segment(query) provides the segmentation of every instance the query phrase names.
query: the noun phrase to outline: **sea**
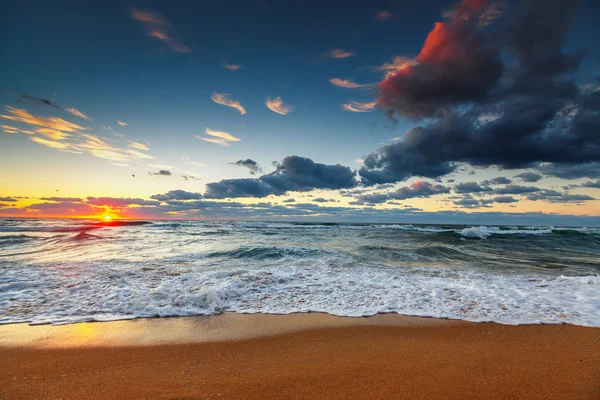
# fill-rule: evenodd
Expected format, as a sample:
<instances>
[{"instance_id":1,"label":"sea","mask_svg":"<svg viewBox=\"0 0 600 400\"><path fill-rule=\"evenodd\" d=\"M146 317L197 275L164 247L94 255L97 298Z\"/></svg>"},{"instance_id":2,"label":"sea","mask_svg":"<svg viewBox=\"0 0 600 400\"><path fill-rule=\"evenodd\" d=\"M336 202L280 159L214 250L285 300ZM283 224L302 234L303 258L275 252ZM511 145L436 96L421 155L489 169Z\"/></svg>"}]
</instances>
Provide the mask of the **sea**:
<instances>
[{"instance_id":1,"label":"sea","mask_svg":"<svg viewBox=\"0 0 600 400\"><path fill-rule=\"evenodd\" d=\"M0 323L61 324L88 321L108 321L138 318L211 315L225 312L283 314L317 312L348 317L363 317L386 313L508 324L572 324L600 328L600 228L572 227L494 226L198 221L114 221L108 224L90 220L48 219L0 219Z\"/></svg>"}]
</instances>

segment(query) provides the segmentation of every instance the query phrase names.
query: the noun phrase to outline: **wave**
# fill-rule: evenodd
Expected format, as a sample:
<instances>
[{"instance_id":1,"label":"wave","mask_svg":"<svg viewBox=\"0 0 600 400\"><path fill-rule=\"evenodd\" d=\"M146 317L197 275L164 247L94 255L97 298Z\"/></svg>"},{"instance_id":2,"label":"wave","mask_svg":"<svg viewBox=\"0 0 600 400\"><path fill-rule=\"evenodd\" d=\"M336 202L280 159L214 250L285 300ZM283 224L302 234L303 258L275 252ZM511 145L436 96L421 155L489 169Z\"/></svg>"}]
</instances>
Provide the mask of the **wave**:
<instances>
[{"instance_id":1,"label":"wave","mask_svg":"<svg viewBox=\"0 0 600 400\"><path fill-rule=\"evenodd\" d=\"M540 275L505 276L468 270L419 269L407 268L383 269L364 268L350 269L328 266L312 267L287 267L209 271L185 270L139 272L128 266L99 275L97 265L78 265L76 274L65 274L63 269L44 268L26 281L1 269L0 304L12 298L11 313L0 313L0 323L67 323L85 321L102 321L142 317L208 315L224 312L278 314L320 312L349 317L361 317L384 313L456 319L478 322L496 322L504 324L556 324L567 323L600 328L600 275L551 277ZM40 298L48 300L39 304Z\"/></svg>"},{"instance_id":2,"label":"wave","mask_svg":"<svg viewBox=\"0 0 600 400\"><path fill-rule=\"evenodd\" d=\"M272 246L270 247L242 247L234 250L211 252L205 255L205 257L210 258L244 259L264 260L269 259L277 259L287 257L291 257L300 258L323 254L323 251L309 248L285 247Z\"/></svg>"}]
</instances>

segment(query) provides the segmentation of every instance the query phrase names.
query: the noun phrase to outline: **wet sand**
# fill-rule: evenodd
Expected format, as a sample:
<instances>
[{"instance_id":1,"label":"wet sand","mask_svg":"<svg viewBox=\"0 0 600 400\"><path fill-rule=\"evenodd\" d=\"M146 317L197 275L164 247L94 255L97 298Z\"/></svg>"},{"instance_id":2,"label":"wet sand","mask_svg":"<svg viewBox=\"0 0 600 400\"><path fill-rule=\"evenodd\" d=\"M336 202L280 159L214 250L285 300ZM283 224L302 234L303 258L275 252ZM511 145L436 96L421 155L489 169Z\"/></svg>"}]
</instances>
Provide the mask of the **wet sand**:
<instances>
[{"instance_id":1,"label":"wet sand","mask_svg":"<svg viewBox=\"0 0 600 400\"><path fill-rule=\"evenodd\" d=\"M561 325L509 326L490 323L476 323L385 315L369 318L340 318L319 314L279 316L225 314L213 317L174 318L53 326L0 325L0 399L316 399L320 398L337 399L419 399L600 399L600 329Z\"/></svg>"}]
</instances>

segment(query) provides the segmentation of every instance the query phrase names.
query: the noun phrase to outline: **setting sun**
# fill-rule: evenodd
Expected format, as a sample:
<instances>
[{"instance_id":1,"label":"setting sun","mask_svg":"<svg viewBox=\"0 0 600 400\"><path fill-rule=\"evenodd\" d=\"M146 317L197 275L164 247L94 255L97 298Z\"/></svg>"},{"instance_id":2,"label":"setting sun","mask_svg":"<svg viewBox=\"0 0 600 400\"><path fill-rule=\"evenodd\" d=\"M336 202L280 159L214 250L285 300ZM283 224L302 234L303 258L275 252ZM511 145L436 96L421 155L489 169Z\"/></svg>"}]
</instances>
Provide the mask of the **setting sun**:
<instances>
[{"instance_id":1,"label":"setting sun","mask_svg":"<svg viewBox=\"0 0 600 400\"><path fill-rule=\"evenodd\" d=\"M109 221L111 220L111 216L110 215L106 215L104 218L105 221Z\"/></svg>"}]
</instances>

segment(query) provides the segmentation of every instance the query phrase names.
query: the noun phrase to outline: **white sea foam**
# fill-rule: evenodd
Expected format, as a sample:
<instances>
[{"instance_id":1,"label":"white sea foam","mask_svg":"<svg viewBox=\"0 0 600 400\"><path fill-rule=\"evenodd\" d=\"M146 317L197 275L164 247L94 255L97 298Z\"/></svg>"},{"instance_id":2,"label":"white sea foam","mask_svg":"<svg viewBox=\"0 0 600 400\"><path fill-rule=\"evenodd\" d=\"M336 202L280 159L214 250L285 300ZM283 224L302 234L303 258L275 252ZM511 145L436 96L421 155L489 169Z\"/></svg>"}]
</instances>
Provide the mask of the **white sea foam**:
<instances>
[{"instance_id":1,"label":"white sea foam","mask_svg":"<svg viewBox=\"0 0 600 400\"><path fill-rule=\"evenodd\" d=\"M112 266L101 270L94 264L38 269L25 280L9 270L0 271L0 278L5 283L0 289L0 323L28 322L35 323L65 323L96 320L101 321L142 317L205 315L223 312L283 314L301 312L322 312L342 316L356 317L388 313L479 321L493 321L505 324L567 323L600 328L600 276L575 277L509 276L463 270L424 268L355 268L333 267L324 262L310 267L249 268L224 271L167 270L160 268L151 271L124 267Z\"/></svg>"}]
</instances>

